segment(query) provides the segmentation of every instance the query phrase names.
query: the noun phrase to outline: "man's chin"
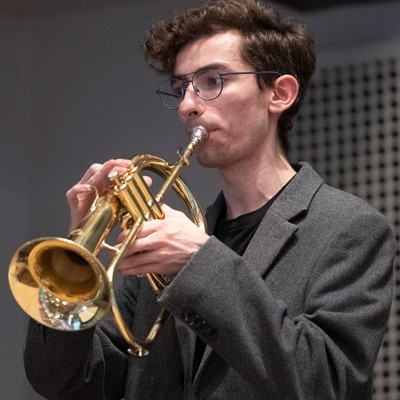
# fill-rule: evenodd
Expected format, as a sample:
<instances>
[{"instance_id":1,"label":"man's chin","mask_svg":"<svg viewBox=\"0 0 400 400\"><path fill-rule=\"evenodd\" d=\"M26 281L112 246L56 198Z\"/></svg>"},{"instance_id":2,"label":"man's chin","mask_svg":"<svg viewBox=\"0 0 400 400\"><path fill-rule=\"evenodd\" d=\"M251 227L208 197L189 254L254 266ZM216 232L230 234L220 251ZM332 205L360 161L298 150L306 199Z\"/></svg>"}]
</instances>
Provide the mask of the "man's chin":
<instances>
[{"instance_id":1,"label":"man's chin","mask_svg":"<svg viewBox=\"0 0 400 400\"><path fill-rule=\"evenodd\" d=\"M196 156L196 157L198 164L205 168L218 168L219 164L216 160L206 157Z\"/></svg>"}]
</instances>

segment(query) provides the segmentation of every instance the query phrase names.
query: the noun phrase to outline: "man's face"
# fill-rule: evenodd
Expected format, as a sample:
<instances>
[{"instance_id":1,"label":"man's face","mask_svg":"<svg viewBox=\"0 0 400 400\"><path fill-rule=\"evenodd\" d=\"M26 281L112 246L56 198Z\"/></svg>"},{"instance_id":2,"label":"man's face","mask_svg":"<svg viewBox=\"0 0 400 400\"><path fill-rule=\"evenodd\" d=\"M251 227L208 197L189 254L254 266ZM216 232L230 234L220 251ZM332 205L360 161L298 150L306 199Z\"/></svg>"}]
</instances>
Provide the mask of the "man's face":
<instances>
[{"instance_id":1,"label":"man's face","mask_svg":"<svg viewBox=\"0 0 400 400\"><path fill-rule=\"evenodd\" d=\"M229 75L224 77L223 90L220 96L214 100L208 101L203 100L194 93L193 87L190 83L179 108L179 115L188 133L195 125L202 125L209 131L209 138L207 142L201 145L196 153L199 163L207 167L216 167L222 170L233 165L245 165L261 155L267 145L268 133L271 129L268 107L271 89L260 90L255 75ZM221 72L244 72L255 70L249 64L244 61L240 53L241 43L241 35L234 31L227 31L198 39L184 47L178 54L174 73L178 76L185 76L185 79L191 79L191 74L205 68L213 68Z\"/></svg>"}]
</instances>

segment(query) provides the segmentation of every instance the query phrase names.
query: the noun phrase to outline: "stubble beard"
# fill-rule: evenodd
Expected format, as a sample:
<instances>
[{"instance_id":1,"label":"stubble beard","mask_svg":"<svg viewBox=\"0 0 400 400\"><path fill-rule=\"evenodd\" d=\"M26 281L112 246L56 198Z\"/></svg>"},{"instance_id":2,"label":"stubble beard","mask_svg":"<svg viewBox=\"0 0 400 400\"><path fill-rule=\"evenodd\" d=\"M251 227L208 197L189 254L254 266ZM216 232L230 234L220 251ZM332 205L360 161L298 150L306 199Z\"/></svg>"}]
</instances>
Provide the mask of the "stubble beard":
<instances>
[{"instance_id":1,"label":"stubble beard","mask_svg":"<svg viewBox=\"0 0 400 400\"><path fill-rule=\"evenodd\" d=\"M222 169L229 165L229 159L227 151L224 151L224 147L216 147L211 148L209 147L199 148L196 153L196 157L197 161L202 167L207 168L213 168Z\"/></svg>"}]
</instances>

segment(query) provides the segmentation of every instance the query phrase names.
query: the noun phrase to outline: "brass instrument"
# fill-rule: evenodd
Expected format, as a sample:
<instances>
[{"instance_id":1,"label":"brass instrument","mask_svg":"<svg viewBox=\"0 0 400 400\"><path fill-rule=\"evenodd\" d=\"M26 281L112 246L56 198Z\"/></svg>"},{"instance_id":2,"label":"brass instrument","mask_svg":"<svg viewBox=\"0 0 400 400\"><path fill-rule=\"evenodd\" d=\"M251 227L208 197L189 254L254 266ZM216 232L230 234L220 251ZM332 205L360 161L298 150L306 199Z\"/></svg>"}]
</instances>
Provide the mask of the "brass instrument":
<instances>
[{"instance_id":1,"label":"brass instrument","mask_svg":"<svg viewBox=\"0 0 400 400\"><path fill-rule=\"evenodd\" d=\"M114 272L145 221L164 217L161 205L166 191L172 187L184 203L194 223L205 231L206 227L205 219L200 207L182 179L178 175L183 167L190 165L189 159L197 145L209 137L204 127L198 126L193 129L190 142L184 150L175 164L170 166L163 158L149 154L139 154L132 159L132 165L128 172L120 176L114 172L109 174L110 184L103 196L96 196L90 211L77 228L72 230L67 238L44 237L29 241L19 248L10 263L9 282L11 290L17 302L28 315L40 323L50 328L67 331L79 331L92 327L105 316L111 307L118 327L122 335L129 345L128 353L141 357L148 354L148 347L152 342L170 314L163 308L145 339L139 341L124 323L114 296L113 282ZM143 169L152 171L165 180L157 195L153 196L140 173ZM117 221L122 229L127 229L128 233L123 242L115 247L110 246L104 241ZM157 296L170 282L173 277L151 273L145 275ZM114 255L106 269L98 258L98 252L104 248L111 249Z\"/></svg>"}]
</instances>

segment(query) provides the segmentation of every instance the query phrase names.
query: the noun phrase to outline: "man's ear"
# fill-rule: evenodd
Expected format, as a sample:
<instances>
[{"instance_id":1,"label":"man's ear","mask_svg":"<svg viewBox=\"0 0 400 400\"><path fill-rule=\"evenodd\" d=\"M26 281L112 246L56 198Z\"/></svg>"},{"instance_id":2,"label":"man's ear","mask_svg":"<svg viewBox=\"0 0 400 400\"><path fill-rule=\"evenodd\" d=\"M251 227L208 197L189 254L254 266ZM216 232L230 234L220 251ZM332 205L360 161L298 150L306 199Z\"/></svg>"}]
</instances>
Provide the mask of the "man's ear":
<instances>
[{"instance_id":1,"label":"man's ear","mask_svg":"<svg viewBox=\"0 0 400 400\"><path fill-rule=\"evenodd\" d=\"M269 108L270 112L275 113L282 113L289 108L295 101L298 95L299 90L299 86L298 82L294 76L286 74L281 76L275 80L274 85L271 91L271 95L269 104Z\"/></svg>"}]
</instances>

